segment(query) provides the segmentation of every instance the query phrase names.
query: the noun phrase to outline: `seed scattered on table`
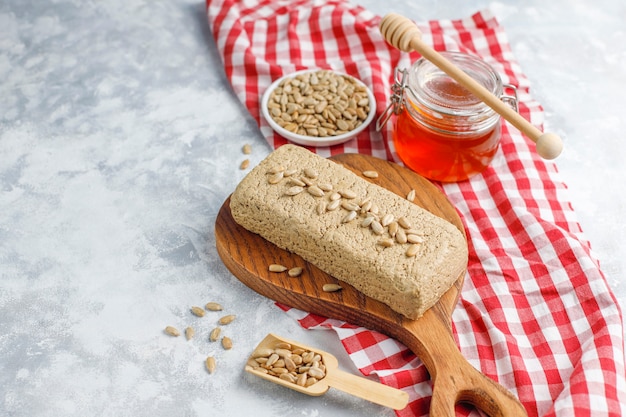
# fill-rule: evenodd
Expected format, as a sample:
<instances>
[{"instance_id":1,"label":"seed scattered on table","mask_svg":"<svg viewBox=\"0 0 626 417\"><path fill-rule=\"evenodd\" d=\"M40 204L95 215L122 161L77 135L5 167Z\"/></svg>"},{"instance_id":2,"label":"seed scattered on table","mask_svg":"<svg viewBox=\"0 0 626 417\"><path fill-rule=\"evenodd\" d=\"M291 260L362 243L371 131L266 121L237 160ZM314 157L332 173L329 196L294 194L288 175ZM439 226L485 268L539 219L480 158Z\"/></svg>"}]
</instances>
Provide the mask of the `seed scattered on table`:
<instances>
[{"instance_id":1,"label":"seed scattered on table","mask_svg":"<svg viewBox=\"0 0 626 417\"><path fill-rule=\"evenodd\" d=\"M191 340L194 337L195 333L194 329L191 327L187 327L185 330L185 335L187 340Z\"/></svg>"},{"instance_id":2,"label":"seed scattered on table","mask_svg":"<svg viewBox=\"0 0 626 417\"><path fill-rule=\"evenodd\" d=\"M216 327L210 332L209 339L212 342L214 342L218 340L221 333L221 329L220 327Z\"/></svg>"},{"instance_id":3,"label":"seed scattered on table","mask_svg":"<svg viewBox=\"0 0 626 417\"><path fill-rule=\"evenodd\" d=\"M165 333L166 333L171 336L177 337L180 336L180 331L176 328L172 326L167 326L165 329Z\"/></svg>"},{"instance_id":4,"label":"seed scattered on table","mask_svg":"<svg viewBox=\"0 0 626 417\"><path fill-rule=\"evenodd\" d=\"M233 314L229 315L228 315L221 317L218 321L218 323L221 325L227 325L231 323L235 320L236 316Z\"/></svg>"},{"instance_id":5,"label":"seed scattered on table","mask_svg":"<svg viewBox=\"0 0 626 417\"><path fill-rule=\"evenodd\" d=\"M193 314L198 317L203 317L205 314L205 310L200 307L194 306L192 306L191 309L192 314Z\"/></svg>"},{"instance_id":6,"label":"seed scattered on table","mask_svg":"<svg viewBox=\"0 0 626 417\"><path fill-rule=\"evenodd\" d=\"M232 339L226 336L225 335L222 339L222 347L226 350L230 350L233 346Z\"/></svg>"},{"instance_id":7,"label":"seed scattered on table","mask_svg":"<svg viewBox=\"0 0 626 417\"><path fill-rule=\"evenodd\" d=\"M215 302L210 302L205 305L205 309L209 311L219 311L223 310L223 308L219 303Z\"/></svg>"},{"instance_id":8,"label":"seed scattered on table","mask_svg":"<svg viewBox=\"0 0 626 417\"><path fill-rule=\"evenodd\" d=\"M250 160L249 159L245 159L241 162L240 167L241 168L239 169L244 170L248 168L250 164Z\"/></svg>"},{"instance_id":9,"label":"seed scattered on table","mask_svg":"<svg viewBox=\"0 0 626 417\"><path fill-rule=\"evenodd\" d=\"M205 364L207 369L210 374L212 374L215 372L216 368L216 361L214 357L212 356L208 356L205 362Z\"/></svg>"}]
</instances>

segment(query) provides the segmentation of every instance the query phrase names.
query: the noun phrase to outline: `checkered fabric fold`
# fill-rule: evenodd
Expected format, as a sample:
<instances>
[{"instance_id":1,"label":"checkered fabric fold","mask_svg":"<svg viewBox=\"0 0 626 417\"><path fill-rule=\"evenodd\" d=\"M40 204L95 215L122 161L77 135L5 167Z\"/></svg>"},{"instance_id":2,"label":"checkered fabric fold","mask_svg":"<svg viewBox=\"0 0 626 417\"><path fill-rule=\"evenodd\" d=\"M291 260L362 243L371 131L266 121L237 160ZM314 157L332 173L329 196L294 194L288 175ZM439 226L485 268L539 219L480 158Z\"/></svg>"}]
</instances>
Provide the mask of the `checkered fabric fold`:
<instances>
[{"instance_id":1,"label":"checkered fabric fold","mask_svg":"<svg viewBox=\"0 0 626 417\"><path fill-rule=\"evenodd\" d=\"M468 237L470 254L464 288L452 318L454 336L464 357L474 366L515 394L531 416L621 416L626 410L623 327L620 309L580 228L554 163L541 160L534 152L533 144L503 121L501 147L488 170L466 182L438 184L463 217ZM262 133L273 148L288 142L274 133L260 114L260 96L275 79L299 69L319 68L339 70L361 79L374 90L379 115L389 102L395 67L407 68L419 55L399 52L385 42L378 30L379 17L358 6L339 0L207 0L208 20L233 91L256 120ZM410 399L409 407L397 412L398 416L427 416L432 387L426 368L406 347L384 335L343 322L280 306L308 329L334 329L357 368L365 375L376 375L383 383L408 391ZM432 21L418 24L424 40L438 50L464 51L481 57L501 75L503 82L517 86L520 114L541 128L544 110L529 94L530 84L512 55L505 33L489 11L481 11L465 19ZM341 146L308 148L323 156L349 152L367 154L400 163L391 142L391 122L379 133L372 127ZM459 415L480 415L480 411L458 408Z\"/></svg>"}]
</instances>

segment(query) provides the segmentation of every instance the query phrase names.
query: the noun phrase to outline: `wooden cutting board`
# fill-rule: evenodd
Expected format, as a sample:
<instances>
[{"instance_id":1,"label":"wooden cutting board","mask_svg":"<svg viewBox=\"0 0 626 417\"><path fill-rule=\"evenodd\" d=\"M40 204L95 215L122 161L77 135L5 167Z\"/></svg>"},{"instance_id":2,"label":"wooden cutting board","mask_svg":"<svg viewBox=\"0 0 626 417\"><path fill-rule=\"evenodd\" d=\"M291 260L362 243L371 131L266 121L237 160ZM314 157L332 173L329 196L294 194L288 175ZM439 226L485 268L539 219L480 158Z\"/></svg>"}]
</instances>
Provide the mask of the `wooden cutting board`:
<instances>
[{"instance_id":1,"label":"wooden cutting board","mask_svg":"<svg viewBox=\"0 0 626 417\"><path fill-rule=\"evenodd\" d=\"M341 282L342 291L329 293L322 290L323 284L340 282L298 256L283 250L237 224L232 217L229 206L230 198L223 203L216 220L215 231L217 251L227 268L241 281L256 292L286 305L323 316L342 320L383 333L403 343L423 361L434 383L430 411L433 417L455 417L455 403L468 402L491 416L527 416L526 411L511 393L472 367L460 354L451 332L451 315L459 297L465 273L461 274L453 285L432 308L417 320L410 320L395 312L385 305L364 295L346 283ZM378 178L369 180L405 198L411 189L416 191L415 204L451 222L465 235L463 224L456 210L441 191L426 179L399 165L373 157L356 154L343 154L329 158L360 175L364 170L378 171ZM301 276L295 278L283 273L269 272L269 264L280 264L290 267L300 266L305 269Z\"/></svg>"}]
</instances>

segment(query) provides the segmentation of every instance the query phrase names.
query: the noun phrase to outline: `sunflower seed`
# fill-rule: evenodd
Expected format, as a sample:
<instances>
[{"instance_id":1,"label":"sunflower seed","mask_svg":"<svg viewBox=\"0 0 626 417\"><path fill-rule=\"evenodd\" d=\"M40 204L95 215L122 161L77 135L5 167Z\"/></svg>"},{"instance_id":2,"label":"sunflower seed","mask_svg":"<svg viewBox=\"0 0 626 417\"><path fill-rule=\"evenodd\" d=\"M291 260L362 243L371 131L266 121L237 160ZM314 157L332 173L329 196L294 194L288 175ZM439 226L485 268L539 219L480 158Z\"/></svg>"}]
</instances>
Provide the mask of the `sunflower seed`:
<instances>
[{"instance_id":1,"label":"sunflower seed","mask_svg":"<svg viewBox=\"0 0 626 417\"><path fill-rule=\"evenodd\" d=\"M172 326L167 326L165 329L165 333L166 333L169 335L176 337L180 336L180 334L179 330Z\"/></svg>"},{"instance_id":2,"label":"sunflower seed","mask_svg":"<svg viewBox=\"0 0 626 417\"><path fill-rule=\"evenodd\" d=\"M416 192L413 188L407 195L406 199L412 202L415 200L416 194Z\"/></svg>"},{"instance_id":3,"label":"sunflower seed","mask_svg":"<svg viewBox=\"0 0 626 417\"><path fill-rule=\"evenodd\" d=\"M395 238L398 243L402 244L407 243L407 236L404 230L405 229L399 228L395 235Z\"/></svg>"},{"instance_id":4,"label":"sunflower seed","mask_svg":"<svg viewBox=\"0 0 626 417\"><path fill-rule=\"evenodd\" d=\"M248 168L250 164L250 160L249 159L245 159L241 162L240 167L241 168L239 169L244 170Z\"/></svg>"},{"instance_id":5,"label":"sunflower seed","mask_svg":"<svg viewBox=\"0 0 626 417\"><path fill-rule=\"evenodd\" d=\"M394 219L393 215L388 213L389 214L384 215L382 219L381 220L381 225L384 227L388 226L393 220Z\"/></svg>"},{"instance_id":6,"label":"sunflower seed","mask_svg":"<svg viewBox=\"0 0 626 417\"><path fill-rule=\"evenodd\" d=\"M212 374L215 372L216 368L216 361L214 357L212 356L208 356L205 362L205 364L207 369L210 374Z\"/></svg>"},{"instance_id":7,"label":"sunflower seed","mask_svg":"<svg viewBox=\"0 0 626 417\"><path fill-rule=\"evenodd\" d=\"M348 189L346 190L342 190L338 191L341 196L347 199L352 199L356 198L356 193L353 191Z\"/></svg>"},{"instance_id":8,"label":"sunflower seed","mask_svg":"<svg viewBox=\"0 0 626 417\"><path fill-rule=\"evenodd\" d=\"M281 171L271 175L270 176L268 179L268 183L272 184L276 184L280 182L284 177L284 173L285 172Z\"/></svg>"},{"instance_id":9,"label":"sunflower seed","mask_svg":"<svg viewBox=\"0 0 626 417\"><path fill-rule=\"evenodd\" d=\"M342 288L339 284L331 283L327 283L329 284L324 284L322 289L326 292L335 292L341 290Z\"/></svg>"},{"instance_id":10,"label":"sunflower seed","mask_svg":"<svg viewBox=\"0 0 626 417\"><path fill-rule=\"evenodd\" d=\"M417 244L412 244L406 251L406 253L405 253L407 257L412 257L416 256L417 252L419 251L419 247L421 247Z\"/></svg>"},{"instance_id":11,"label":"sunflower seed","mask_svg":"<svg viewBox=\"0 0 626 417\"><path fill-rule=\"evenodd\" d=\"M251 150L251 145L246 143L246 144L243 145L242 150L243 154L247 154L245 155L251 154L252 148Z\"/></svg>"},{"instance_id":12,"label":"sunflower seed","mask_svg":"<svg viewBox=\"0 0 626 417\"><path fill-rule=\"evenodd\" d=\"M210 332L209 336L209 340L212 342L214 342L218 340L221 333L221 329L220 327L216 327Z\"/></svg>"},{"instance_id":13,"label":"sunflower seed","mask_svg":"<svg viewBox=\"0 0 626 417\"><path fill-rule=\"evenodd\" d=\"M194 337L195 333L194 329L191 327L187 327L185 330L185 335L187 340L191 340Z\"/></svg>"},{"instance_id":14,"label":"sunflower seed","mask_svg":"<svg viewBox=\"0 0 626 417\"><path fill-rule=\"evenodd\" d=\"M415 234L407 234L407 240L409 243L416 244L423 243L424 241L424 239L422 237Z\"/></svg>"},{"instance_id":15,"label":"sunflower seed","mask_svg":"<svg viewBox=\"0 0 626 417\"><path fill-rule=\"evenodd\" d=\"M268 268L270 272L283 272L287 270L288 269L286 266L278 264L270 264Z\"/></svg>"},{"instance_id":16,"label":"sunflower seed","mask_svg":"<svg viewBox=\"0 0 626 417\"><path fill-rule=\"evenodd\" d=\"M326 207L328 211L333 211L337 209L340 205L341 204L341 200L331 200Z\"/></svg>"},{"instance_id":17,"label":"sunflower seed","mask_svg":"<svg viewBox=\"0 0 626 417\"><path fill-rule=\"evenodd\" d=\"M231 315L227 315L222 317L218 320L218 323L221 325L225 325L229 324L235 320L236 316L232 314Z\"/></svg>"},{"instance_id":18,"label":"sunflower seed","mask_svg":"<svg viewBox=\"0 0 626 417\"><path fill-rule=\"evenodd\" d=\"M203 317L205 314L205 310L200 307L194 306L190 308L192 313L193 314L198 317Z\"/></svg>"},{"instance_id":19,"label":"sunflower seed","mask_svg":"<svg viewBox=\"0 0 626 417\"><path fill-rule=\"evenodd\" d=\"M373 179L378 178L378 172L370 170L366 171L363 171L362 173L365 177Z\"/></svg>"},{"instance_id":20,"label":"sunflower seed","mask_svg":"<svg viewBox=\"0 0 626 417\"><path fill-rule=\"evenodd\" d=\"M345 201L345 200L341 202L341 207L349 211L356 211L360 210L360 209L359 205L350 201Z\"/></svg>"},{"instance_id":21,"label":"sunflower seed","mask_svg":"<svg viewBox=\"0 0 626 417\"><path fill-rule=\"evenodd\" d=\"M284 193L289 196L294 196L304 191L304 188L301 186L292 186L294 187L291 187Z\"/></svg>"},{"instance_id":22,"label":"sunflower seed","mask_svg":"<svg viewBox=\"0 0 626 417\"><path fill-rule=\"evenodd\" d=\"M233 346L232 339L226 336L224 336L221 342L223 349L228 350L230 350Z\"/></svg>"},{"instance_id":23,"label":"sunflower seed","mask_svg":"<svg viewBox=\"0 0 626 417\"><path fill-rule=\"evenodd\" d=\"M304 173L308 178L315 179L319 176L318 172L311 168L308 167L304 169Z\"/></svg>"},{"instance_id":24,"label":"sunflower seed","mask_svg":"<svg viewBox=\"0 0 626 417\"><path fill-rule=\"evenodd\" d=\"M220 311L224 308L218 303L214 302L210 302L205 305L205 309L211 311Z\"/></svg>"},{"instance_id":25,"label":"sunflower seed","mask_svg":"<svg viewBox=\"0 0 626 417\"><path fill-rule=\"evenodd\" d=\"M357 212L355 211L349 211L348 214L346 214L342 220L342 223L346 223L350 222L356 218L357 216Z\"/></svg>"},{"instance_id":26,"label":"sunflower seed","mask_svg":"<svg viewBox=\"0 0 626 417\"><path fill-rule=\"evenodd\" d=\"M301 275L303 271L303 268L301 267L294 267L288 270L288 275L291 277L297 277Z\"/></svg>"},{"instance_id":27,"label":"sunflower seed","mask_svg":"<svg viewBox=\"0 0 626 417\"><path fill-rule=\"evenodd\" d=\"M324 191L319 188L318 186L314 185L311 186L307 188L307 190L310 194L316 197L320 197L324 196Z\"/></svg>"},{"instance_id":28,"label":"sunflower seed","mask_svg":"<svg viewBox=\"0 0 626 417\"><path fill-rule=\"evenodd\" d=\"M371 228L374 233L378 235L382 235L384 232L384 228L381 224L381 223L376 220L374 220L370 225Z\"/></svg>"},{"instance_id":29,"label":"sunflower seed","mask_svg":"<svg viewBox=\"0 0 626 417\"><path fill-rule=\"evenodd\" d=\"M398 222L400 226L406 229L410 229L411 228L411 224L406 217L405 217L401 216L403 217L398 218Z\"/></svg>"}]
</instances>

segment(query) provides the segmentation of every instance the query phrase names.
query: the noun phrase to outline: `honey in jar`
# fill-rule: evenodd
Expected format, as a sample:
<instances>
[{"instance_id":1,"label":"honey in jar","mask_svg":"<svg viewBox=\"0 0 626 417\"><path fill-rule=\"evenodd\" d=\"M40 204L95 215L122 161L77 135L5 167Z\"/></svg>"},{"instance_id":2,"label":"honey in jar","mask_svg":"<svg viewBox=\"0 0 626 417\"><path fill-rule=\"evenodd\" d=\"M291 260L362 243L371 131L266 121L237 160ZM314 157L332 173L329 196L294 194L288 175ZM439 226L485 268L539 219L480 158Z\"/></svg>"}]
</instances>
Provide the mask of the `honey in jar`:
<instances>
[{"instance_id":1,"label":"honey in jar","mask_svg":"<svg viewBox=\"0 0 626 417\"><path fill-rule=\"evenodd\" d=\"M461 181L481 172L490 164L499 146L501 129L500 117L497 113L433 64L423 58L414 63L404 74L401 105L393 130L393 140L396 151L404 164L421 175L433 180L445 182ZM500 77L489 65L480 59L466 54L455 52L442 52L443 56L450 60L496 96L503 97L503 86Z\"/></svg>"}]
</instances>

